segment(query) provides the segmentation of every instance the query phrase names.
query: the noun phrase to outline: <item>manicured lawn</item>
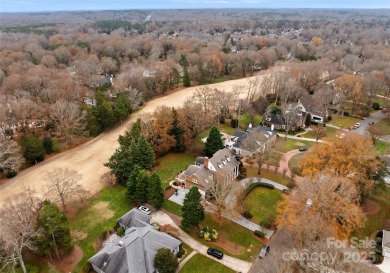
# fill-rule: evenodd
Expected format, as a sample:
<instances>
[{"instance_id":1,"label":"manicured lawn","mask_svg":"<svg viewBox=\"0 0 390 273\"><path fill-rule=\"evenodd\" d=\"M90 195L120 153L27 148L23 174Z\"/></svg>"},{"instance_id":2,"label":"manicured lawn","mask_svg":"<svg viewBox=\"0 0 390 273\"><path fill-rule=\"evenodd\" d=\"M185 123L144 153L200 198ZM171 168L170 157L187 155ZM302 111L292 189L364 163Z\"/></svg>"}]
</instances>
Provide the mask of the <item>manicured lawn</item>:
<instances>
[{"instance_id":1,"label":"manicured lawn","mask_svg":"<svg viewBox=\"0 0 390 273\"><path fill-rule=\"evenodd\" d=\"M332 120L327 123L329 123L339 127L344 128L352 127L357 123L361 121L362 120L357 118L345 116L340 116L335 114L333 115L332 116Z\"/></svg>"},{"instance_id":2,"label":"manicured lawn","mask_svg":"<svg viewBox=\"0 0 390 273\"><path fill-rule=\"evenodd\" d=\"M273 190L261 187L258 187L253 190L250 193L245 199L245 203L248 207L253 215L252 221L259 223L262 221L271 222L275 219L276 215L276 208L279 202L283 199L281 190L273 189Z\"/></svg>"},{"instance_id":3,"label":"manicured lawn","mask_svg":"<svg viewBox=\"0 0 390 273\"><path fill-rule=\"evenodd\" d=\"M76 244L80 246L83 251L83 257L82 259L72 272L76 273L78 272L82 272L82 268L89 258L99 251L94 248L94 242L98 240L100 235L115 226L117 219L131 209L131 206L125 196L126 188L120 185L117 185L113 187L103 189L97 197L94 197L89 200L89 204L80 211L73 217L69 219L72 234Z\"/></svg>"},{"instance_id":4,"label":"manicured lawn","mask_svg":"<svg viewBox=\"0 0 390 273\"><path fill-rule=\"evenodd\" d=\"M179 216L181 216L181 207L180 205L165 198L163 203L162 208L170 212Z\"/></svg>"},{"instance_id":5,"label":"manicured lawn","mask_svg":"<svg viewBox=\"0 0 390 273\"><path fill-rule=\"evenodd\" d=\"M300 161L304 158L305 154L303 151L302 153L295 155L290 159L288 163L289 167L290 170L295 174L299 176L302 176L302 171L299 165Z\"/></svg>"},{"instance_id":6,"label":"manicured lawn","mask_svg":"<svg viewBox=\"0 0 390 273\"><path fill-rule=\"evenodd\" d=\"M387 228L390 221L390 198L389 200L390 192L390 188L383 184L376 186L373 192L369 197L369 199L375 202L380 205L380 209L377 214L368 216L365 227L360 230L356 231L353 235L358 237L362 239L365 237L370 237L373 232L380 230L384 228L384 221L387 221Z\"/></svg>"},{"instance_id":7,"label":"manicured lawn","mask_svg":"<svg viewBox=\"0 0 390 273\"><path fill-rule=\"evenodd\" d=\"M245 129L246 129L251 121L250 118L247 114L242 114L244 115L240 115L239 122L239 127ZM262 116L260 115L255 115L254 118L254 123L251 125L254 127L258 126L260 123L262 119Z\"/></svg>"},{"instance_id":8,"label":"manicured lawn","mask_svg":"<svg viewBox=\"0 0 390 273\"><path fill-rule=\"evenodd\" d=\"M196 157L193 155L186 153L170 153L158 159L157 158L156 163L157 163L156 172L160 177L162 181L163 186L164 190L169 184L169 182L173 180L181 170L185 170L190 164L194 164Z\"/></svg>"},{"instance_id":9,"label":"manicured lawn","mask_svg":"<svg viewBox=\"0 0 390 273\"><path fill-rule=\"evenodd\" d=\"M282 153L276 151L272 153L270 157L266 162L267 166L268 165L279 167L279 163L283 155Z\"/></svg>"},{"instance_id":10,"label":"manicured lawn","mask_svg":"<svg viewBox=\"0 0 390 273\"><path fill-rule=\"evenodd\" d=\"M317 135L317 125L312 125L309 127L313 130L311 130L306 133L302 135L302 137L309 138L311 138L316 139ZM325 127L324 129L325 131L320 138L326 137L335 136L337 131L338 131L337 129L329 127Z\"/></svg>"},{"instance_id":11,"label":"manicured lawn","mask_svg":"<svg viewBox=\"0 0 390 273\"><path fill-rule=\"evenodd\" d=\"M202 273L206 272L219 273L236 273L233 270L223 265L216 261L206 257L198 253L198 254L194 255L183 267L179 272L180 273Z\"/></svg>"},{"instance_id":12,"label":"manicured lawn","mask_svg":"<svg viewBox=\"0 0 390 273\"><path fill-rule=\"evenodd\" d=\"M388 118L384 118L375 123L376 124L371 125L371 127L379 127L384 135L390 135L390 119Z\"/></svg>"},{"instance_id":13,"label":"manicured lawn","mask_svg":"<svg viewBox=\"0 0 390 273\"><path fill-rule=\"evenodd\" d=\"M212 242L208 242L202 238L198 238L197 234L199 230L196 227L188 229L183 229L195 239L205 245L211 247L219 249L231 256L247 261L251 261L262 247L262 243L255 238L253 232L233 222L226 220L221 225L215 222L210 213L206 213L206 219L199 224L207 227L214 228L219 232L219 236L218 240L222 238L226 239L245 249L244 253L238 254L233 254ZM206 272L212 272L211 270Z\"/></svg>"},{"instance_id":14,"label":"manicured lawn","mask_svg":"<svg viewBox=\"0 0 390 273\"><path fill-rule=\"evenodd\" d=\"M250 167L246 166L247 174L247 176L248 178L253 177L260 177L265 178L283 185L287 186L288 183L291 182L291 179L287 177L283 177L283 174L278 173L270 170L267 170L263 168L261 170L261 175L257 175L257 167Z\"/></svg>"},{"instance_id":15,"label":"manicured lawn","mask_svg":"<svg viewBox=\"0 0 390 273\"><path fill-rule=\"evenodd\" d=\"M390 153L390 143L378 140L377 140L374 147L375 151L376 151L381 154L385 154Z\"/></svg>"},{"instance_id":16,"label":"manicured lawn","mask_svg":"<svg viewBox=\"0 0 390 273\"><path fill-rule=\"evenodd\" d=\"M292 150L297 149L304 146L308 147L308 148L314 145L315 143L316 142L305 141L297 139L291 139L287 138L287 140L284 140L284 137L279 137L281 138L277 138L276 143L275 149L280 152L285 153ZM306 135L302 136L305 137L305 136Z\"/></svg>"}]
</instances>

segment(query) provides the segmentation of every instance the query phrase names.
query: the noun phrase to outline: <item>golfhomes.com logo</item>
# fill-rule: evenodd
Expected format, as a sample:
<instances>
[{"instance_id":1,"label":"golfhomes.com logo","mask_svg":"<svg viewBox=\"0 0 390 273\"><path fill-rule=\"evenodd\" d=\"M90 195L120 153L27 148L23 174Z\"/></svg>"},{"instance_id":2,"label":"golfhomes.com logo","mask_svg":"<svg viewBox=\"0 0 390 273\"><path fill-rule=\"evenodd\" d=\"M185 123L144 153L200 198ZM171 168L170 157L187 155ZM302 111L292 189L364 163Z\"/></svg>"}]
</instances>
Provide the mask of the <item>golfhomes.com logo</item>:
<instances>
[{"instance_id":1,"label":"golfhomes.com logo","mask_svg":"<svg viewBox=\"0 0 390 273\"><path fill-rule=\"evenodd\" d=\"M306 249L289 251L283 253L282 258L286 261L296 261L303 262L308 265L310 264L318 266L323 265L333 265L341 263L368 263L369 259L375 254L376 241L368 238L362 240L353 236L350 240L339 240L333 237L328 237L326 240L326 247L317 247L318 251L310 251Z\"/></svg>"}]
</instances>

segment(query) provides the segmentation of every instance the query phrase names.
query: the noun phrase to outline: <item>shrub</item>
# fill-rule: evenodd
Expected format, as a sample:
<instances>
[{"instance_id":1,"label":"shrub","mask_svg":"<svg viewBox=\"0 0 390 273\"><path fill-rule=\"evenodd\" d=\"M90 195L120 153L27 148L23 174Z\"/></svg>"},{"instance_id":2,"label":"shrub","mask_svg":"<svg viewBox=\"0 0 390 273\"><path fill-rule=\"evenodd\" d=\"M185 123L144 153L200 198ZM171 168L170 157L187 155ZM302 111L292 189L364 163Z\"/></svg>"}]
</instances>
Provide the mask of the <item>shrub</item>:
<instances>
[{"instance_id":1,"label":"shrub","mask_svg":"<svg viewBox=\"0 0 390 273\"><path fill-rule=\"evenodd\" d=\"M262 187L270 189L274 189L274 186L271 184L266 183L262 182L256 182L251 184L245 189L244 194L245 197L248 196L251 191L257 187Z\"/></svg>"},{"instance_id":2,"label":"shrub","mask_svg":"<svg viewBox=\"0 0 390 273\"><path fill-rule=\"evenodd\" d=\"M177 258L181 258L185 253L185 251L182 244L181 246L180 244L179 250L177 254Z\"/></svg>"},{"instance_id":3,"label":"shrub","mask_svg":"<svg viewBox=\"0 0 390 273\"><path fill-rule=\"evenodd\" d=\"M45 150L46 154L50 154L53 153L53 142L51 137L46 137L44 138L42 143Z\"/></svg>"},{"instance_id":4,"label":"shrub","mask_svg":"<svg viewBox=\"0 0 390 273\"><path fill-rule=\"evenodd\" d=\"M125 232L125 229L123 227L119 227L116 231L116 232L118 235L119 236L123 236Z\"/></svg>"},{"instance_id":5,"label":"shrub","mask_svg":"<svg viewBox=\"0 0 390 273\"><path fill-rule=\"evenodd\" d=\"M261 238L264 238L265 234L262 232L258 230L255 230L254 233L255 235Z\"/></svg>"},{"instance_id":6,"label":"shrub","mask_svg":"<svg viewBox=\"0 0 390 273\"><path fill-rule=\"evenodd\" d=\"M265 221L261 221L260 223L260 227L261 226L268 229L271 227L271 224Z\"/></svg>"},{"instance_id":7,"label":"shrub","mask_svg":"<svg viewBox=\"0 0 390 273\"><path fill-rule=\"evenodd\" d=\"M233 128L237 128L238 126L238 120L236 119L232 119L231 122L231 127Z\"/></svg>"},{"instance_id":8,"label":"shrub","mask_svg":"<svg viewBox=\"0 0 390 273\"><path fill-rule=\"evenodd\" d=\"M14 170L11 170L7 171L5 175L6 175L6 178L12 178L16 176L17 174L18 173Z\"/></svg>"},{"instance_id":9,"label":"shrub","mask_svg":"<svg viewBox=\"0 0 390 273\"><path fill-rule=\"evenodd\" d=\"M243 214L243 215L245 218L252 219L253 218L253 214L251 212L247 211L246 210Z\"/></svg>"},{"instance_id":10,"label":"shrub","mask_svg":"<svg viewBox=\"0 0 390 273\"><path fill-rule=\"evenodd\" d=\"M82 271L83 273L87 273L92 272L93 269L91 264L88 262L83 266Z\"/></svg>"},{"instance_id":11,"label":"shrub","mask_svg":"<svg viewBox=\"0 0 390 273\"><path fill-rule=\"evenodd\" d=\"M349 112L344 112L343 115L346 116L350 116Z\"/></svg>"},{"instance_id":12,"label":"shrub","mask_svg":"<svg viewBox=\"0 0 390 273\"><path fill-rule=\"evenodd\" d=\"M327 120L330 121L332 120L332 116L327 116Z\"/></svg>"},{"instance_id":13,"label":"shrub","mask_svg":"<svg viewBox=\"0 0 390 273\"><path fill-rule=\"evenodd\" d=\"M375 102L372 103L372 108L375 110L379 110L380 108L380 107L379 103Z\"/></svg>"},{"instance_id":14,"label":"shrub","mask_svg":"<svg viewBox=\"0 0 390 273\"><path fill-rule=\"evenodd\" d=\"M26 270L29 273L38 273L40 272L40 268L34 265L32 265L27 263L25 264ZM23 273L23 271L21 267L20 267L15 270L16 273Z\"/></svg>"},{"instance_id":15,"label":"shrub","mask_svg":"<svg viewBox=\"0 0 390 273\"><path fill-rule=\"evenodd\" d=\"M199 230L198 237L200 238L204 238L206 241L217 240L219 234L217 230L208 227L204 227L200 232Z\"/></svg>"},{"instance_id":16,"label":"shrub","mask_svg":"<svg viewBox=\"0 0 390 273\"><path fill-rule=\"evenodd\" d=\"M287 187L290 189L294 189L296 185L295 182L296 181L290 181L289 183L288 181Z\"/></svg>"}]
</instances>

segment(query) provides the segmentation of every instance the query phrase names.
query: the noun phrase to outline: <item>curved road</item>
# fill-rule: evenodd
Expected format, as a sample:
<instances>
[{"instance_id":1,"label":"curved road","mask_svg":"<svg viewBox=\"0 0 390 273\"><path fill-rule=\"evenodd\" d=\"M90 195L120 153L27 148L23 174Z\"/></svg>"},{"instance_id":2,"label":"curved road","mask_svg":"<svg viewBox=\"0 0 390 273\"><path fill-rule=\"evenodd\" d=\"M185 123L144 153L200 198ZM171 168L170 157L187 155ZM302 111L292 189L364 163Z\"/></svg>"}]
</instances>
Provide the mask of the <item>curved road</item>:
<instances>
[{"instance_id":1,"label":"curved road","mask_svg":"<svg viewBox=\"0 0 390 273\"><path fill-rule=\"evenodd\" d=\"M0 187L0 207L3 205L6 199L14 194L19 193L24 191L26 186L36 189L41 196L45 195L46 182L44 179L46 171L56 167L68 167L74 169L82 174L82 178L79 182L84 188L93 194L102 189L104 185L101 181L101 176L108 172L107 168L103 166L118 146L117 139L119 135L124 133L129 126L139 117L152 112L158 107L162 105L170 107L178 107L182 106L186 99L191 97L198 87L190 87L173 93L166 96L157 98L146 103L146 106L132 115L128 121L117 128L102 134L96 138L76 148L53 157L33 167L24 170L15 177ZM236 86L247 86L249 77L242 79L234 80L208 85L212 88L217 88L224 91L230 91ZM256 77L263 77L261 75ZM245 93L242 94L244 98Z\"/></svg>"}]
</instances>

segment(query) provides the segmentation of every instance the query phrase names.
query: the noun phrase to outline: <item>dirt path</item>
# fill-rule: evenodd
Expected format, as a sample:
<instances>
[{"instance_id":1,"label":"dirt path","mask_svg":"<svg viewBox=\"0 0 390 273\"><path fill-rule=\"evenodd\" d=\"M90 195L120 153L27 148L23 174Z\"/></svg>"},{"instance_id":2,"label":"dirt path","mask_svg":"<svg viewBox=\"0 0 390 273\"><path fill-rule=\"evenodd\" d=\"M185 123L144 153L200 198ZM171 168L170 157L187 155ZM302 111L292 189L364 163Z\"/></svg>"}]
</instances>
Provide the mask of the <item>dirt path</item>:
<instances>
[{"instance_id":1,"label":"dirt path","mask_svg":"<svg viewBox=\"0 0 390 273\"><path fill-rule=\"evenodd\" d=\"M23 192L26 186L36 189L42 196L45 194L46 182L44 179L46 171L56 167L68 167L74 169L83 175L79 183L93 194L101 190L106 185L100 181L101 176L109 171L103 165L113 153L118 146L117 140L119 135L124 133L129 126L138 118L148 113L152 113L158 106L165 105L171 107L178 107L182 106L185 100L191 97L198 87L190 87L162 97L147 102L146 106L134 114L128 121L117 128L102 134L96 138L76 148L53 157L33 167L27 169L20 173L15 177L0 187L0 208L7 198L17 193ZM231 91L234 86L247 86L249 77L243 79L234 80L208 85L212 88L216 88L226 91ZM243 98L246 95L242 94Z\"/></svg>"}]
</instances>

